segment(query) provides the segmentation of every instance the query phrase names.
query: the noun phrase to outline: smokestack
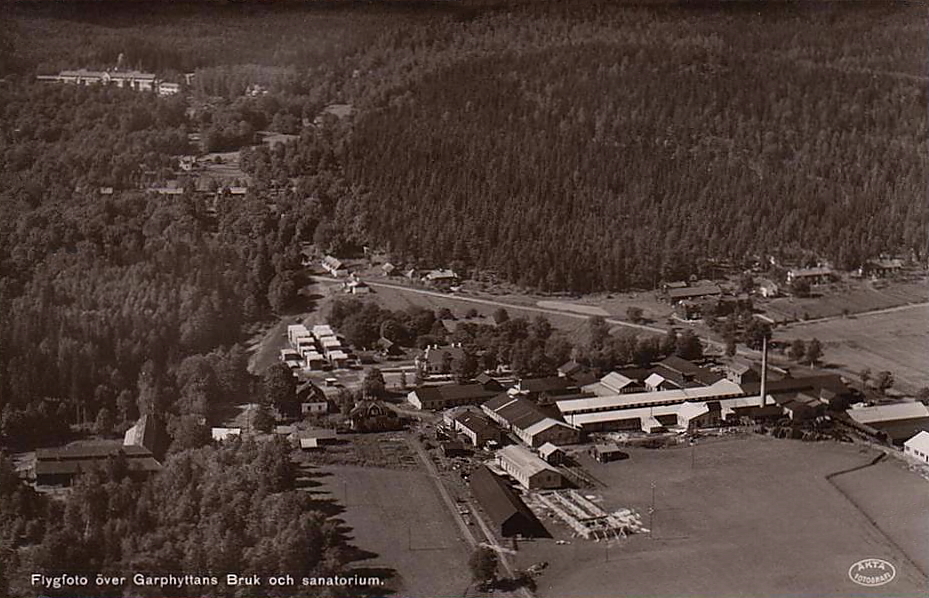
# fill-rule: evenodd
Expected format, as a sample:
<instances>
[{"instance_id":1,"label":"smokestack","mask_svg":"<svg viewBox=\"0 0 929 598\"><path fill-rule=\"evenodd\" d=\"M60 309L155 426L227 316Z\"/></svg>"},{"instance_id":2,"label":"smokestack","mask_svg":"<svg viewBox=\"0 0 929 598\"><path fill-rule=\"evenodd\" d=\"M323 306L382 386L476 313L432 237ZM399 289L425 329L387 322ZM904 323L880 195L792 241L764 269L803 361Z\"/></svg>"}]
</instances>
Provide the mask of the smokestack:
<instances>
[{"instance_id":1,"label":"smokestack","mask_svg":"<svg viewBox=\"0 0 929 598\"><path fill-rule=\"evenodd\" d=\"M767 368L767 338L763 336L762 361L761 381L760 388L760 407L764 407L766 403L766 390Z\"/></svg>"}]
</instances>

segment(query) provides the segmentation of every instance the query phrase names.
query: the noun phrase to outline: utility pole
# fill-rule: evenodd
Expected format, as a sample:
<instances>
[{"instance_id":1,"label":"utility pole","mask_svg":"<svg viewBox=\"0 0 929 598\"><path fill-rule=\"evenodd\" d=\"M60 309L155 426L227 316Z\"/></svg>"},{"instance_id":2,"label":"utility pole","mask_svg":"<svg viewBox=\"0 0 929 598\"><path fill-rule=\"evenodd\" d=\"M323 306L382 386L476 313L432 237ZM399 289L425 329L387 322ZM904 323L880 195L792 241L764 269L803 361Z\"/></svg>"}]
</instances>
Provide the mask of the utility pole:
<instances>
[{"instance_id":1,"label":"utility pole","mask_svg":"<svg viewBox=\"0 0 929 598\"><path fill-rule=\"evenodd\" d=\"M656 486L655 482L651 482L651 506L649 509L649 538L653 539L654 522L655 504L655 494Z\"/></svg>"}]
</instances>

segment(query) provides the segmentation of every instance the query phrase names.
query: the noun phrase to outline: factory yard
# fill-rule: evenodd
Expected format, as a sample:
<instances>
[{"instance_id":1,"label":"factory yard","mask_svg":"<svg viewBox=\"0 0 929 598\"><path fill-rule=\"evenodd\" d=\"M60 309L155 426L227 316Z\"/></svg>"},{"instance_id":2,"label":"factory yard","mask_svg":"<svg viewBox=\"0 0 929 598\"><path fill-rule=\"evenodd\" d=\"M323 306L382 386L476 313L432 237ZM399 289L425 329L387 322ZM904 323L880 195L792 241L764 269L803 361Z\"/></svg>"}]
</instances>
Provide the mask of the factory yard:
<instances>
[{"instance_id":1,"label":"factory yard","mask_svg":"<svg viewBox=\"0 0 929 598\"><path fill-rule=\"evenodd\" d=\"M537 583L542 598L605 598L612 596L728 597L733 596L921 596L926 586L926 554L918 545L925 536L926 481L893 462L858 471L849 478L850 491L867 516L825 478L827 474L866 464L876 455L851 444L805 443L759 436L703 440L694 448L654 449L628 448L631 459L602 465L582 456L583 466L608 487L592 491L607 509L631 508L642 515L644 527L652 526L652 534L637 534L625 539L596 543L572 537L566 528L549 519L542 520L557 539L568 539L571 544L558 546L553 539L527 542L520 546L519 565L523 567L543 560L551 564ZM897 569L896 579L885 586L870 588L855 585L848 577L849 567L858 560L873 557L889 560ZM895 511L901 492L918 495L906 509ZM649 522L653 481L655 514Z\"/></svg>"},{"instance_id":2,"label":"factory yard","mask_svg":"<svg viewBox=\"0 0 929 598\"><path fill-rule=\"evenodd\" d=\"M849 373L856 374L865 368L870 368L872 372L887 370L894 374L896 389L911 393L922 387L929 387L929 372L926 368L926 356L929 352L929 305L923 304L873 314L793 325L785 329L775 331L775 338L781 340L799 338L805 339L818 338L824 345L825 361Z\"/></svg>"},{"instance_id":3,"label":"factory yard","mask_svg":"<svg viewBox=\"0 0 929 598\"><path fill-rule=\"evenodd\" d=\"M318 469L324 474L317 480L323 485L311 489L315 497L333 499L346 510L339 515L350 529L347 533L352 537L352 543L376 554L372 559L354 563L367 571L393 571L393 576L386 586L390 591L385 594L414 598L449 598L475 595L467 562L471 554L471 547L461 536L450 514L442 503L426 473L422 472L347 466L323 466Z\"/></svg>"}]
</instances>

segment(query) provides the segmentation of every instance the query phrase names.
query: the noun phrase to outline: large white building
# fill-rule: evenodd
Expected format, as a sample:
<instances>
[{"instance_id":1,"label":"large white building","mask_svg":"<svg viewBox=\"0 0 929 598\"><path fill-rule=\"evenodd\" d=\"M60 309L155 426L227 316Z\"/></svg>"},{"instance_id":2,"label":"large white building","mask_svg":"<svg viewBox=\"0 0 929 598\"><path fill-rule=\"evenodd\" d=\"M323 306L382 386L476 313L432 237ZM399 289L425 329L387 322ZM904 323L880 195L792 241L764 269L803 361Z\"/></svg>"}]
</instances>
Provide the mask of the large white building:
<instances>
[{"instance_id":1,"label":"large white building","mask_svg":"<svg viewBox=\"0 0 929 598\"><path fill-rule=\"evenodd\" d=\"M60 71L58 75L39 75L37 79L43 81L50 81L80 85L111 85L122 88L127 88L139 91L156 91L156 76L152 73L146 73L134 70L128 71L111 70L105 71L94 71L86 69Z\"/></svg>"},{"instance_id":2,"label":"large white building","mask_svg":"<svg viewBox=\"0 0 929 598\"><path fill-rule=\"evenodd\" d=\"M510 445L496 452L496 460L499 467L522 485L525 489L546 489L559 488L564 484L560 473L539 457L524 447L517 445Z\"/></svg>"},{"instance_id":3,"label":"large white building","mask_svg":"<svg viewBox=\"0 0 929 598\"><path fill-rule=\"evenodd\" d=\"M925 431L921 431L908 440L904 442L904 454L909 457L926 464L929 464L929 432Z\"/></svg>"}]
</instances>

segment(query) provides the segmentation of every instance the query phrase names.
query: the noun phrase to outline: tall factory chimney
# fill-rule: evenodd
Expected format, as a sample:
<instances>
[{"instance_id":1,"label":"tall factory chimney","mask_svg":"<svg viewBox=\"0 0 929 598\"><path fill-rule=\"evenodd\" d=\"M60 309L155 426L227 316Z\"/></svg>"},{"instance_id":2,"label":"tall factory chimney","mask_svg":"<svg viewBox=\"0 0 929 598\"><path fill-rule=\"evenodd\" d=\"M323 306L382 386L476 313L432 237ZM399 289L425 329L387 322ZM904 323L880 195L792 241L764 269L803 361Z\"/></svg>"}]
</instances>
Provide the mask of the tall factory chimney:
<instances>
[{"instance_id":1,"label":"tall factory chimney","mask_svg":"<svg viewBox=\"0 0 929 598\"><path fill-rule=\"evenodd\" d=\"M760 392L760 407L765 407L766 401L767 364L767 337L763 336L762 358Z\"/></svg>"}]
</instances>

